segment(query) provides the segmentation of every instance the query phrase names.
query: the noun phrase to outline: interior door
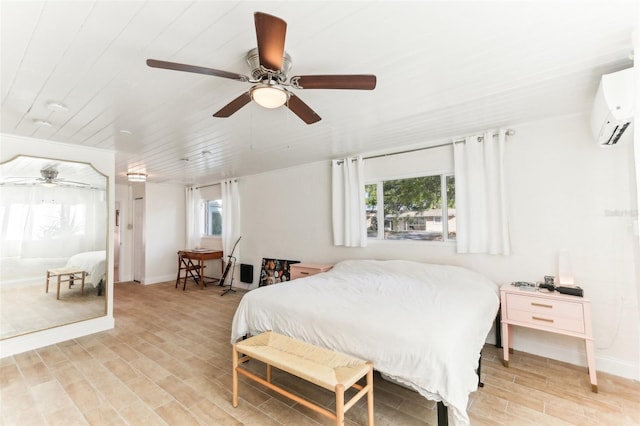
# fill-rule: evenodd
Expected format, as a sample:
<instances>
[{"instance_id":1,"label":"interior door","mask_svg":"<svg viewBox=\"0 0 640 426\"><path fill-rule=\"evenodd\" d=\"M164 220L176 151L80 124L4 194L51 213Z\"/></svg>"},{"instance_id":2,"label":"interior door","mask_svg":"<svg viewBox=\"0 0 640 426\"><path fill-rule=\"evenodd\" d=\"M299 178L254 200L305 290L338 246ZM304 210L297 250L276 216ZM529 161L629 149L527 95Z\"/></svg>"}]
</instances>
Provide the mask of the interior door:
<instances>
[{"instance_id":1,"label":"interior door","mask_svg":"<svg viewBox=\"0 0 640 426\"><path fill-rule=\"evenodd\" d=\"M116 201L115 206L115 216L114 241L114 282L120 282L119 276L120 250L121 239L120 232L120 203Z\"/></svg>"},{"instance_id":2,"label":"interior door","mask_svg":"<svg viewBox=\"0 0 640 426\"><path fill-rule=\"evenodd\" d=\"M144 198L134 198L134 205L133 236L133 280L139 282L143 282L144 276L144 255L145 251L144 242Z\"/></svg>"}]
</instances>

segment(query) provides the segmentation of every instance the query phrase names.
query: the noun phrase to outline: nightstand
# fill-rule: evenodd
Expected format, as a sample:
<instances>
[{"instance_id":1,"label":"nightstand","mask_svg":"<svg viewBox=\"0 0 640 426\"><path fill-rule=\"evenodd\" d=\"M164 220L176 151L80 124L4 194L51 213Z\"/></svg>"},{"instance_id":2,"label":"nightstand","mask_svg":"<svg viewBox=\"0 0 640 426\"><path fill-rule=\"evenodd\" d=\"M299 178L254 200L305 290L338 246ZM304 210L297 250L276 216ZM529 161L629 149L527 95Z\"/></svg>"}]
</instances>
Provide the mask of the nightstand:
<instances>
[{"instance_id":1,"label":"nightstand","mask_svg":"<svg viewBox=\"0 0 640 426\"><path fill-rule=\"evenodd\" d=\"M556 292L522 290L509 284L501 286L502 335L504 364L507 368L509 364L509 353L513 351L513 326L520 326L584 339L592 392L598 393L595 363L593 335L591 321L590 301L585 298L561 294Z\"/></svg>"},{"instance_id":2,"label":"nightstand","mask_svg":"<svg viewBox=\"0 0 640 426\"><path fill-rule=\"evenodd\" d=\"M328 271L332 268L333 264L322 264L300 263L290 265L290 279L293 280L300 278L314 275L319 273Z\"/></svg>"}]
</instances>

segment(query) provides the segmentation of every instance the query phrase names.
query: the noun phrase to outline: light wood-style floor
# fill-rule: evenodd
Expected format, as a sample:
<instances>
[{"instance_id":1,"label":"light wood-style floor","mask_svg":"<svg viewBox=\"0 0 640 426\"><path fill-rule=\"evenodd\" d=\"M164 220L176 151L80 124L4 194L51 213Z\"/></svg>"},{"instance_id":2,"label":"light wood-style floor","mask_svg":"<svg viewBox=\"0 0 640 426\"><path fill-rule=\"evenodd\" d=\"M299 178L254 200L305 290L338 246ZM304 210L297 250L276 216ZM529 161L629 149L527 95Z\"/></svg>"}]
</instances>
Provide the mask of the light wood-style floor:
<instances>
[{"instance_id":1,"label":"light wood-style floor","mask_svg":"<svg viewBox=\"0 0 640 426\"><path fill-rule=\"evenodd\" d=\"M305 425L332 424L328 420L256 384L243 381L240 386L240 404L236 409L231 406L231 366L230 329L233 313L244 292L230 293L220 298L220 287L208 287L201 291L189 283L186 293L169 283L147 286L131 283L116 284L114 299L115 329L6 358L0 360L0 420L3 425L166 425ZM640 383L599 372L599 394L591 393L586 368L516 352L507 368L503 367L499 350L487 344L483 354L482 377L486 386L470 395L469 412L473 425L640 425ZM375 375L375 425L436 425L435 404L406 389L386 381ZM284 373L274 374L274 382L330 408L334 395ZM347 413L346 426L366 425L366 406L362 400ZM250 363L252 369L262 373L264 367L255 361Z\"/></svg>"},{"instance_id":2,"label":"light wood-style floor","mask_svg":"<svg viewBox=\"0 0 640 426\"><path fill-rule=\"evenodd\" d=\"M104 295L98 296L98 289L87 283L81 295L81 286L78 282L70 289L67 282L61 285L60 299L56 299L57 284L55 276L50 279L49 291L45 294L45 278L19 287L0 289L0 338L5 338L51 327L97 317L106 314L106 300Z\"/></svg>"}]
</instances>

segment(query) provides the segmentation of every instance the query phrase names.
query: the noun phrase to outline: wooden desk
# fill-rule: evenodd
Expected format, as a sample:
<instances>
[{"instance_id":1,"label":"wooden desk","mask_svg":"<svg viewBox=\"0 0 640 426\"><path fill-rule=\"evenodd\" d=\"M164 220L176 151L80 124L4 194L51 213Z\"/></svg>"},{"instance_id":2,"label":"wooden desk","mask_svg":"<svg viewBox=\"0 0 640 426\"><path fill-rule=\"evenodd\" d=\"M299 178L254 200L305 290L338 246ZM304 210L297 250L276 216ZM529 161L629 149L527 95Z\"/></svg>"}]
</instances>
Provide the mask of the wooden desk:
<instances>
[{"instance_id":1,"label":"wooden desk","mask_svg":"<svg viewBox=\"0 0 640 426\"><path fill-rule=\"evenodd\" d=\"M180 255L187 257L198 262L198 266L199 268L198 273L200 288L203 289L204 287L204 279L209 278L213 281L219 281L219 279L210 277L205 277L204 272L204 261L208 260L221 259L223 258L223 251L214 251L216 250L202 251L184 250L179 252ZM223 273L224 267L223 261L221 264L221 273Z\"/></svg>"}]
</instances>

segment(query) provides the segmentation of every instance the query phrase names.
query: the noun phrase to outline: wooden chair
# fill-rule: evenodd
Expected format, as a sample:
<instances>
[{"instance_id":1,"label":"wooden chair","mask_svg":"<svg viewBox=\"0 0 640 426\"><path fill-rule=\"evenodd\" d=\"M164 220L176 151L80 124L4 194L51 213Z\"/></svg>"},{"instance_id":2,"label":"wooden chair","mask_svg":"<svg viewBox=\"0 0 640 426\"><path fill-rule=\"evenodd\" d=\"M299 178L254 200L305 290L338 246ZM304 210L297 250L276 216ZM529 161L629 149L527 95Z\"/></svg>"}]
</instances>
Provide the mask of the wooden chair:
<instances>
[{"instance_id":1,"label":"wooden chair","mask_svg":"<svg viewBox=\"0 0 640 426\"><path fill-rule=\"evenodd\" d=\"M200 269L199 265L194 264L193 260L185 253L181 251L178 251L178 272L176 280L175 288L177 288L180 280L183 280L183 292L186 288L186 283L189 276L195 283L199 285L199 278Z\"/></svg>"}]
</instances>

